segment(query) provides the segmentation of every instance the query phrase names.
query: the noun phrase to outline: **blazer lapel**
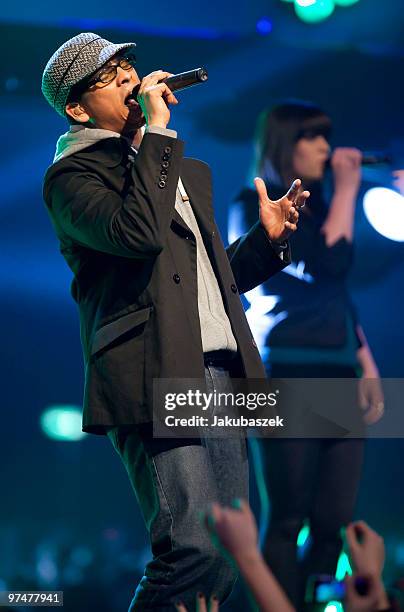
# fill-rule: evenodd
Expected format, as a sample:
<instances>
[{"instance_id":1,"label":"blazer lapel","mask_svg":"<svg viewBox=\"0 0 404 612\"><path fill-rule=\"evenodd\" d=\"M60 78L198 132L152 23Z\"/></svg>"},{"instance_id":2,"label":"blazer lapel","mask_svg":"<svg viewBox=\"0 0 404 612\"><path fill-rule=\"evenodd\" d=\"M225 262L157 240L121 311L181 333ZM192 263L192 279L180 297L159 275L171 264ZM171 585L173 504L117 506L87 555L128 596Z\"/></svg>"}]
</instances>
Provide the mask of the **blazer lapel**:
<instances>
[{"instance_id":1,"label":"blazer lapel","mask_svg":"<svg viewBox=\"0 0 404 612\"><path fill-rule=\"evenodd\" d=\"M174 209L171 225L173 230L183 236L188 234L188 235L192 234L192 232L188 225L185 222L181 216L177 211L178 210Z\"/></svg>"},{"instance_id":2,"label":"blazer lapel","mask_svg":"<svg viewBox=\"0 0 404 612\"><path fill-rule=\"evenodd\" d=\"M194 159L184 158L181 170L181 179L183 183L190 200L193 211L197 220L200 231L205 243L212 243L212 235L214 228L214 219L212 203L212 194L209 168L206 164L198 160Z\"/></svg>"}]
</instances>

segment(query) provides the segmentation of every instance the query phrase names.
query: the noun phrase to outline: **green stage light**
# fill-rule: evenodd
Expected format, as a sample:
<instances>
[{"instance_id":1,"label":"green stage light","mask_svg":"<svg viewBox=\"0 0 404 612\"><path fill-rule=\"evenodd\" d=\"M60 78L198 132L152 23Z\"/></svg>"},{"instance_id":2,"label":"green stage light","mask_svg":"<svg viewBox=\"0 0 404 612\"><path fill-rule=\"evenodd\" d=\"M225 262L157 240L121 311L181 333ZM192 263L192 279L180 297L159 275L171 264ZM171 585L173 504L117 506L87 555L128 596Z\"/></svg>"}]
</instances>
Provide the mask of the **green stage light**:
<instances>
[{"instance_id":1,"label":"green stage light","mask_svg":"<svg viewBox=\"0 0 404 612\"><path fill-rule=\"evenodd\" d=\"M303 547L307 541L310 535L310 527L308 523L306 523L301 529L298 535L297 542L297 546L299 547Z\"/></svg>"},{"instance_id":2,"label":"green stage light","mask_svg":"<svg viewBox=\"0 0 404 612\"><path fill-rule=\"evenodd\" d=\"M352 575L352 569L347 555L345 552L341 552L340 556L339 557L335 576L337 580L342 580L345 578L346 574L351 575Z\"/></svg>"},{"instance_id":3,"label":"green stage light","mask_svg":"<svg viewBox=\"0 0 404 612\"><path fill-rule=\"evenodd\" d=\"M70 405L55 405L47 408L42 414L40 418L40 425L45 435L54 440L65 441L78 441L87 435L81 430L82 420L81 410L78 407Z\"/></svg>"},{"instance_id":4,"label":"green stage light","mask_svg":"<svg viewBox=\"0 0 404 612\"><path fill-rule=\"evenodd\" d=\"M334 3L338 6L344 7L348 7L357 3L360 0L334 0Z\"/></svg>"},{"instance_id":5,"label":"green stage light","mask_svg":"<svg viewBox=\"0 0 404 612\"><path fill-rule=\"evenodd\" d=\"M335 576L336 579L342 581L347 574L351 575L353 574L348 555L343 551L341 551L338 560ZM310 526L307 521L302 527L298 535L297 540L297 547L300 548L304 547L307 541L310 536Z\"/></svg>"},{"instance_id":6,"label":"green stage light","mask_svg":"<svg viewBox=\"0 0 404 612\"><path fill-rule=\"evenodd\" d=\"M335 7L334 0L295 0L294 5L296 15L303 21L307 23L318 23L328 18L333 12Z\"/></svg>"}]
</instances>

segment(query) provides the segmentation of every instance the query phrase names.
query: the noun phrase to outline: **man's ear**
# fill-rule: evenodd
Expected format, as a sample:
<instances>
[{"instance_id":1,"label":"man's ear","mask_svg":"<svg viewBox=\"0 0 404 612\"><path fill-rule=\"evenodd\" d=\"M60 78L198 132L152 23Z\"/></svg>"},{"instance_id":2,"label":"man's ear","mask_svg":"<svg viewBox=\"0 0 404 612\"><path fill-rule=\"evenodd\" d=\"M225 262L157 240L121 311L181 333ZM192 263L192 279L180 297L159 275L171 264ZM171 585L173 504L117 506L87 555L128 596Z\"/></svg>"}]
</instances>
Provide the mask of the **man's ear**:
<instances>
[{"instance_id":1,"label":"man's ear","mask_svg":"<svg viewBox=\"0 0 404 612\"><path fill-rule=\"evenodd\" d=\"M77 102L70 102L66 104L65 110L67 115L77 122L85 124L91 121L91 119L89 115L83 107Z\"/></svg>"}]
</instances>

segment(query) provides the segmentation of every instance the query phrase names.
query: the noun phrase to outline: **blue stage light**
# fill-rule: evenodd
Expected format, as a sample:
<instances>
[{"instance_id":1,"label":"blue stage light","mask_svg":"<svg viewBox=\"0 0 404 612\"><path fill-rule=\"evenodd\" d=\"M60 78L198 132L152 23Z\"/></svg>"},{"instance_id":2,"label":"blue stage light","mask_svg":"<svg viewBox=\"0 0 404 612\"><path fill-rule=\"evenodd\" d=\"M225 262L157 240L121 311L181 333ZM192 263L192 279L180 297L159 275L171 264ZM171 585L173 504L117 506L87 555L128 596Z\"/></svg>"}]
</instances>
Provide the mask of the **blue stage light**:
<instances>
[{"instance_id":1,"label":"blue stage light","mask_svg":"<svg viewBox=\"0 0 404 612\"><path fill-rule=\"evenodd\" d=\"M399 242L404 242L404 196L391 189L381 187L377 187L368 190L365 194L363 200L363 206L366 217L375 230L388 239Z\"/></svg>"},{"instance_id":2,"label":"blue stage light","mask_svg":"<svg viewBox=\"0 0 404 612\"><path fill-rule=\"evenodd\" d=\"M17 91L21 84L19 79L16 77L11 77L7 78L4 84L4 87L6 91L11 93Z\"/></svg>"},{"instance_id":3,"label":"blue stage light","mask_svg":"<svg viewBox=\"0 0 404 612\"><path fill-rule=\"evenodd\" d=\"M256 29L259 34L264 35L268 35L272 30L272 22L267 17L263 17L257 21L256 25Z\"/></svg>"}]
</instances>

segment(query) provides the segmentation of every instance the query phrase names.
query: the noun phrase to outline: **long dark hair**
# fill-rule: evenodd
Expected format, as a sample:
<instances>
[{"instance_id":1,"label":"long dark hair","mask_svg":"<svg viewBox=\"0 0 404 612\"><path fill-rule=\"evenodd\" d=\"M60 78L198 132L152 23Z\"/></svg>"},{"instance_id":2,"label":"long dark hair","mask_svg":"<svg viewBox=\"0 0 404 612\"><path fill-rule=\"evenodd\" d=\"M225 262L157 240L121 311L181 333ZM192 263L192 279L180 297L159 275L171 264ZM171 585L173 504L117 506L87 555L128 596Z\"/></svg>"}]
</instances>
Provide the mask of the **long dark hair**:
<instances>
[{"instance_id":1,"label":"long dark hair","mask_svg":"<svg viewBox=\"0 0 404 612\"><path fill-rule=\"evenodd\" d=\"M303 137L309 138L321 134L329 141L332 126L330 117L321 109L312 103L298 100L290 100L262 112L257 121L255 133L255 158L254 169L255 175L264 177L266 173L265 165L269 162L280 183L285 185L289 177L293 172L293 153L296 142Z\"/></svg>"}]
</instances>

